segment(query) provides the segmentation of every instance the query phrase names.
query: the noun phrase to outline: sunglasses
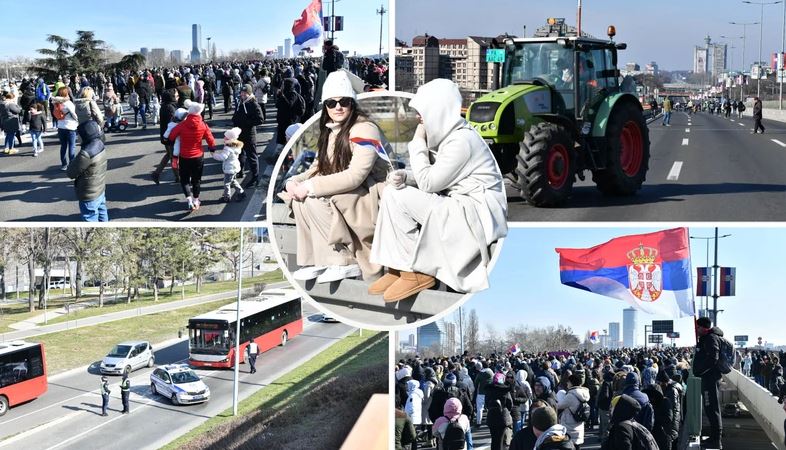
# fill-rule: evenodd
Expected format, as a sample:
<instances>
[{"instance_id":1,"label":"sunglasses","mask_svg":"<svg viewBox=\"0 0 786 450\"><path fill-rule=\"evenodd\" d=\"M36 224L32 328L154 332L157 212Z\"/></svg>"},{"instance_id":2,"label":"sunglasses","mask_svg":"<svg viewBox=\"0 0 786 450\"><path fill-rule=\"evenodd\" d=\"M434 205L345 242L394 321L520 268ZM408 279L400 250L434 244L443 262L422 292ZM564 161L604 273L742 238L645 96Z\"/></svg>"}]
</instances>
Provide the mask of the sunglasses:
<instances>
[{"instance_id":1,"label":"sunglasses","mask_svg":"<svg viewBox=\"0 0 786 450\"><path fill-rule=\"evenodd\" d=\"M324 102L326 107L329 109L334 109L338 105L344 108L349 107L352 103L352 99L348 97L344 97L339 100L332 99L328 99Z\"/></svg>"}]
</instances>

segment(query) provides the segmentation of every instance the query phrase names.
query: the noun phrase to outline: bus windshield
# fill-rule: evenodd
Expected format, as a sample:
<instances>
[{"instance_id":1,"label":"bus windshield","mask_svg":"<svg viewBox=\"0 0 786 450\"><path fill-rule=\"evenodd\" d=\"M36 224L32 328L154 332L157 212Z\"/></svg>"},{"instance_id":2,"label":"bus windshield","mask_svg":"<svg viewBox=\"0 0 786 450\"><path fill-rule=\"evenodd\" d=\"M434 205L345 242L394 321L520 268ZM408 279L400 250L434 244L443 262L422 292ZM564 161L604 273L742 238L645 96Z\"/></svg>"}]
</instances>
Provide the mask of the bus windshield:
<instances>
[{"instance_id":1,"label":"bus windshield","mask_svg":"<svg viewBox=\"0 0 786 450\"><path fill-rule=\"evenodd\" d=\"M226 354L232 345L232 334L227 328L226 323L222 324L214 322L199 322L189 321L189 343L192 350L200 353L217 354Z\"/></svg>"}]
</instances>

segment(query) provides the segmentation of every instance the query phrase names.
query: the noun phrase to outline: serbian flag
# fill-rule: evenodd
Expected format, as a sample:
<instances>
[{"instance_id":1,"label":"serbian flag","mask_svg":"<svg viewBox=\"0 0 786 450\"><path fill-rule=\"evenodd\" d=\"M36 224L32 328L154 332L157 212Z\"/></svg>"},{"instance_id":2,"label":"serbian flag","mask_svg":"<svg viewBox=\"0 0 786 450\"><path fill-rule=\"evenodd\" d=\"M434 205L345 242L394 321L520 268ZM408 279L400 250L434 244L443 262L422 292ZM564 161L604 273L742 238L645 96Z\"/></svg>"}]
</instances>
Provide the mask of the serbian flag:
<instances>
[{"instance_id":1,"label":"serbian flag","mask_svg":"<svg viewBox=\"0 0 786 450\"><path fill-rule=\"evenodd\" d=\"M509 352L514 355L520 352L521 350L521 349L518 343L516 343L509 348Z\"/></svg>"},{"instance_id":2,"label":"serbian flag","mask_svg":"<svg viewBox=\"0 0 786 450\"><path fill-rule=\"evenodd\" d=\"M355 137L356 138L349 138L352 143L373 151L376 152L379 157L386 161L390 163L390 159L385 148L380 141L373 139L369 138Z\"/></svg>"},{"instance_id":3,"label":"serbian flag","mask_svg":"<svg viewBox=\"0 0 786 450\"><path fill-rule=\"evenodd\" d=\"M686 227L645 234L622 236L588 249L555 249L560 256L560 277L562 284L598 294L623 300L636 309L645 313L678 318L694 315L694 308L688 231Z\"/></svg>"},{"instance_id":4,"label":"serbian flag","mask_svg":"<svg viewBox=\"0 0 786 450\"><path fill-rule=\"evenodd\" d=\"M589 341L594 344L599 342L599 331L591 331L589 334Z\"/></svg>"},{"instance_id":5,"label":"serbian flag","mask_svg":"<svg viewBox=\"0 0 786 450\"><path fill-rule=\"evenodd\" d=\"M294 36L294 43L293 48L296 53L303 47L321 47L323 32L322 9L321 0L313 0L303 11L300 18L295 21L292 28L292 32Z\"/></svg>"},{"instance_id":6,"label":"serbian flag","mask_svg":"<svg viewBox=\"0 0 786 450\"><path fill-rule=\"evenodd\" d=\"M697 270L697 277L696 296L701 297L710 295L710 276L708 267L698 267Z\"/></svg>"}]
</instances>

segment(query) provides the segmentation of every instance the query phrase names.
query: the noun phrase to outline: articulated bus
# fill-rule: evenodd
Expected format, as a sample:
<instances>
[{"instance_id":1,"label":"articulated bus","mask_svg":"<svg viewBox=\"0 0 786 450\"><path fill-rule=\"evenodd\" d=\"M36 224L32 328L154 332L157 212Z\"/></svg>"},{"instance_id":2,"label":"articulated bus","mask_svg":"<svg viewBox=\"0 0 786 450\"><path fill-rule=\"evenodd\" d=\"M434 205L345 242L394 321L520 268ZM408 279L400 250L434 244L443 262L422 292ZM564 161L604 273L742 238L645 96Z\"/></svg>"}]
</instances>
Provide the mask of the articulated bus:
<instances>
[{"instance_id":1,"label":"articulated bus","mask_svg":"<svg viewBox=\"0 0 786 450\"><path fill-rule=\"evenodd\" d=\"M46 392L47 388L47 377L45 356L43 344L37 343L30 343L19 341L0 344L0 416L4 415L9 408L34 399Z\"/></svg>"},{"instance_id":2,"label":"articulated bus","mask_svg":"<svg viewBox=\"0 0 786 450\"><path fill-rule=\"evenodd\" d=\"M279 345L285 346L288 340L300 334L303 329L301 298L294 289L273 289L261 293L255 300L244 300L240 302L240 349L235 349L235 338L237 318L237 301L229 304L217 310L191 318L188 323L189 337L189 363L196 367L208 367L229 368L234 366L236 356L240 357L240 362L244 362L246 346L252 338L258 345L260 353Z\"/></svg>"}]
</instances>

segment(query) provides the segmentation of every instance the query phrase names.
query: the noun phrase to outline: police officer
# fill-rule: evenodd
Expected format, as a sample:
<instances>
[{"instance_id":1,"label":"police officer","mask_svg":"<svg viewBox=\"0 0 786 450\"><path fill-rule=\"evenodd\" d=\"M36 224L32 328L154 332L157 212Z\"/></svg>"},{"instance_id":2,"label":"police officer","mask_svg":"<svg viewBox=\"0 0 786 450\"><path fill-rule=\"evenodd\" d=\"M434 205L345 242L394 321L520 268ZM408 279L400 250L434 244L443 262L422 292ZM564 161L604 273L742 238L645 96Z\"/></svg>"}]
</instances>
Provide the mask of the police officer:
<instances>
[{"instance_id":1,"label":"police officer","mask_svg":"<svg viewBox=\"0 0 786 450\"><path fill-rule=\"evenodd\" d=\"M697 331L699 338L696 349L693 369L694 375L701 378L701 383L703 402L704 407L710 426L709 438L702 444L702 448L717 449L722 449L722 423L719 398L720 381L722 377L718 364L720 359L721 339L723 333L718 327L713 327L710 319L706 317L700 317L696 323Z\"/></svg>"},{"instance_id":2,"label":"police officer","mask_svg":"<svg viewBox=\"0 0 786 450\"><path fill-rule=\"evenodd\" d=\"M101 388L100 388L102 399L102 416L108 416L107 409L109 400L110 390L107 378L106 376L101 376Z\"/></svg>"},{"instance_id":3,"label":"police officer","mask_svg":"<svg viewBox=\"0 0 786 450\"><path fill-rule=\"evenodd\" d=\"M128 378L129 373L126 370L123 374L122 380L120 384L121 392L121 396L123 407L122 413L126 414L130 412L129 407L130 385L130 381Z\"/></svg>"},{"instance_id":4,"label":"police officer","mask_svg":"<svg viewBox=\"0 0 786 450\"><path fill-rule=\"evenodd\" d=\"M257 357L259 352L259 348L257 344L253 340L249 340L249 342L246 348L246 351L248 358L250 366L250 373L255 374L256 370L255 366Z\"/></svg>"}]
</instances>

